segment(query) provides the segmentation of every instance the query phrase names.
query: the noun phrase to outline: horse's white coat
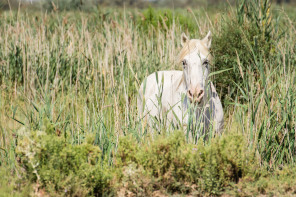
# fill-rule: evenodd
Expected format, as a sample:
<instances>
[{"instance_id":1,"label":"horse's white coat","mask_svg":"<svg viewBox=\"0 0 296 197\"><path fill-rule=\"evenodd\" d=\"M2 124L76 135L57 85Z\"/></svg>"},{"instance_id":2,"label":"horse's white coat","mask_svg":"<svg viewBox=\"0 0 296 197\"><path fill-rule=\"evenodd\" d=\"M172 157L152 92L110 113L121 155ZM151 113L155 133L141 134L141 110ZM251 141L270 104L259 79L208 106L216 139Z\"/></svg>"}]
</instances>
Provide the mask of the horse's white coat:
<instances>
[{"instance_id":1,"label":"horse's white coat","mask_svg":"<svg viewBox=\"0 0 296 197\"><path fill-rule=\"evenodd\" d=\"M152 121L151 117L155 117L163 119L165 114L167 123L171 123L176 124L184 128L188 126L189 109L192 109L192 106L201 110L205 119L211 119L210 123L213 125L216 131L221 131L223 127L223 108L214 86L212 82L208 82L207 78L209 73L208 63L210 60L210 55L209 50L211 43L211 34L210 33L202 40L189 40L183 33L182 36L181 41L183 48L180 54L180 60L183 64L183 71L179 71L175 70L171 71L159 71L149 75L141 85L139 90L138 103L138 109L140 117L148 121Z\"/></svg>"}]
</instances>

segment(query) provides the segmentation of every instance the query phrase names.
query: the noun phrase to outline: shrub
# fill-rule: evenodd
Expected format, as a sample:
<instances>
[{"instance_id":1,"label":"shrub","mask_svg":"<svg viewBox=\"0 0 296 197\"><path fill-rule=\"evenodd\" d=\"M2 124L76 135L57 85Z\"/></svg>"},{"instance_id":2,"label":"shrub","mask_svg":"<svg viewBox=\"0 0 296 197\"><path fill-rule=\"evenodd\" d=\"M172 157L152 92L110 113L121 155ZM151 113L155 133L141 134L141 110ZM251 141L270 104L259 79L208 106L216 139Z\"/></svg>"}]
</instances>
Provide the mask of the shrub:
<instances>
[{"instance_id":1,"label":"shrub","mask_svg":"<svg viewBox=\"0 0 296 197\"><path fill-rule=\"evenodd\" d=\"M277 169L272 173L266 171L266 170L262 169L261 176L256 179L248 177L243 178L236 186L235 184L235 189L225 192L232 196L258 196L262 195L267 196L295 196L296 190L296 179L295 166L289 166L289 165L281 169Z\"/></svg>"},{"instance_id":2,"label":"shrub","mask_svg":"<svg viewBox=\"0 0 296 197\"><path fill-rule=\"evenodd\" d=\"M234 99L237 85L242 85L243 81L244 73L250 72L258 77L259 69L257 66L257 62L261 58L272 58L273 52L275 49L275 44L278 39L277 32L277 24L271 20L270 3L268 0L262 1L252 0L254 1L237 1L238 6L236 11L223 18L220 23L219 31L214 34L214 40L212 48L214 57L215 70L223 70L233 68L233 69L222 76L216 79L218 88L219 89L223 90L222 97L225 99L226 95ZM229 91L228 86L233 87L230 93Z\"/></svg>"},{"instance_id":3,"label":"shrub","mask_svg":"<svg viewBox=\"0 0 296 197\"><path fill-rule=\"evenodd\" d=\"M22 165L27 171L27 178L32 181L39 183L41 188L43 188L52 195L65 195L78 196L93 195L100 196L110 192L110 187L111 175L109 172L109 168L101 159L101 152L98 147L90 144L84 143L80 145L71 145L64 137L60 137L54 134L41 131L28 131L24 130L20 135L20 139L16 149Z\"/></svg>"},{"instance_id":4,"label":"shrub","mask_svg":"<svg viewBox=\"0 0 296 197\"><path fill-rule=\"evenodd\" d=\"M151 27L155 28L156 29L160 29L168 31L171 26L173 22L173 18L172 11L170 10L164 10L158 11L154 8L150 7L149 8L144 10L142 13L142 17L139 17L137 23L143 30L147 32Z\"/></svg>"},{"instance_id":5,"label":"shrub","mask_svg":"<svg viewBox=\"0 0 296 197\"><path fill-rule=\"evenodd\" d=\"M23 174L21 171L15 172L12 168L7 165L1 165L0 163L0 177L1 175L0 184L0 196L14 196L18 197L19 196L21 197L26 196L30 196L30 195L32 192L32 187L31 183L26 182L26 180L22 180L17 177L17 175L19 176Z\"/></svg>"},{"instance_id":6,"label":"shrub","mask_svg":"<svg viewBox=\"0 0 296 197\"><path fill-rule=\"evenodd\" d=\"M193 32L197 29L196 24L196 20L195 22L191 14L189 17L188 13L184 12L185 11L179 12L177 11L173 13L172 10L168 9L162 9L160 10L150 7L149 8L142 11L141 14L142 16L137 18L137 25L146 32L152 27L157 30L161 30L165 32L169 32L171 29L174 22L181 26L182 31L186 31Z\"/></svg>"},{"instance_id":7,"label":"shrub","mask_svg":"<svg viewBox=\"0 0 296 197\"><path fill-rule=\"evenodd\" d=\"M222 88L223 92L222 97L228 97L233 106L237 107L235 113L239 111L240 115L248 114L248 125L244 125L245 129L249 133L250 145L257 144L257 149L261 156L261 162L267 164L272 168L295 161L295 152L292 147L295 142L295 90L294 83L290 83L295 77L295 56L293 50L295 45L293 41L293 33L289 32L279 32L277 20L272 20L272 16L270 10L270 0L261 1L253 0L251 1L242 1L236 12L226 19L224 23L221 22L222 30L219 34L216 34L213 50L215 57L215 69L222 70L233 67L233 70L216 79L218 88ZM289 84L284 87L284 83ZM240 121L245 122L242 118ZM281 35L284 35L283 40Z\"/></svg>"},{"instance_id":8,"label":"shrub","mask_svg":"<svg viewBox=\"0 0 296 197\"><path fill-rule=\"evenodd\" d=\"M177 132L170 137L161 137L149 145L149 143L139 146L137 146L132 138L126 137L120 140L120 145L117 153L117 157L115 167L119 168L122 186L125 190L142 195L150 195L157 190L161 191L185 193L215 195L219 194L233 183L238 182L239 178L243 177L254 171L253 168L256 163L255 157L248 149L243 136L232 134L226 135L219 138L214 138L210 143L205 145L201 142L195 145L185 143L185 138L182 132ZM138 184L133 184L139 180Z\"/></svg>"}]
</instances>

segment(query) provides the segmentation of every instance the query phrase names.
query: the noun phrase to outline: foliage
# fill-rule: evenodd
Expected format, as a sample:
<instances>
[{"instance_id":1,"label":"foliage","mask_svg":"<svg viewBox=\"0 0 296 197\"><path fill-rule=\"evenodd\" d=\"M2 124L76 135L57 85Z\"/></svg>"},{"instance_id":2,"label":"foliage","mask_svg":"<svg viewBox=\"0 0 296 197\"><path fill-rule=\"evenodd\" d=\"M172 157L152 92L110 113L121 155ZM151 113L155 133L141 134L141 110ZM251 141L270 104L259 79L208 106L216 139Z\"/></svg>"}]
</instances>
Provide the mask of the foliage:
<instances>
[{"instance_id":1,"label":"foliage","mask_svg":"<svg viewBox=\"0 0 296 197\"><path fill-rule=\"evenodd\" d=\"M25 174L21 172L22 171L16 172L14 168L14 170L6 166L0 165L0 177L1 175L0 184L0 196L15 196L17 197L30 196L30 195L32 191L32 184L26 180L17 178L17 175L20 176Z\"/></svg>"},{"instance_id":2,"label":"foliage","mask_svg":"<svg viewBox=\"0 0 296 197\"><path fill-rule=\"evenodd\" d=\"M267 172L263 169L262 175L256 179L250 177L246 177L242 179L235 187L235 189L225 192L229 195L234 196L256 196L260 195L271 196L291 196L295 195L296 190L295 185L295 180L296 176L295 171L295 166L287 166L282 169L277 169L272 173Z\"/></svg>"},{"instance_id":3,"label":"foliage","mask_svg":"<svg viewBox=\"0 0 296 197\"><path fill-rule=\"evenodd\" d=\"M259 70L256 63L259 57L273 58L275 54L274 53L276 41L279 40L278 35L276 22L271 20L270 4L269 0L259 1L256 0L252 1L237 1L237 7L235 13L230 13L230 17L223 18L220 24L219 32L215 34L213 46L213 53L215 57L214 65L216 70L222 70L230 68L234 68L224 76L217 79L217 86L223 90L223 97L227 96L233 99L236 92L236 88L232 88L232 92L227 92L227 86L230 84L235 87L235 84L241 85L243 82L242 74L248 70L257 74Z\"/></svg>"},{"instance_id":4,"label":"foliage","mask_svg":"<svg viewBox=\"0 0 296 197\"><path fill-rule=\"evenodd\" d=\"M117 155L116 163L115 167L121 169L118 171L122 172L122 182L126 190L145 196L150 195L156 190L164 191L172 193L179 192L186 194L192 193L202 195L218 195L226 188L232 185L230 183L237 182L241 178L253 171L256 164L254 156L248 149L243 137L235 134L224 135L220 138L214 139L210 143L205 145L201 142L197 145L185 144L185 135L180 132L176 132L171 137L161 137L150 144L145 143L139 147L131 138L126 137L121 140ZM143 180L138 183L137 180Z\"/></svg>"},{"instance_id":5,"label":"foliage","mask_svg":"<svg viewBox=\"0 0 296 197\"><path fill-rule=\"evenodd\" d=\"M146 31L148 31L148 29L152 27L158 29L158 28L167 30L172 27L171 26L173 22L173 16L171 10L166 10L156 11L154 8L150 7L149 8L143 11L143 18L139 18L138 21L138 25Z\"/></svg>"},{"instance_id":6,"label":"foliage","mask_svg":"<svg viewBox=\"0 0 296 197\"><path fill-rule=\"evenodd\" d=\"M91 11L91 10L96 8L97 5L98 7L99 1L97 0L86 0L88 1L82 0L65 0L57 1L59 0L55 0L53 1L45 1L43 5L44 8L50 11L54 11L61 10L61 11L68 10L76 10Z\"/></svg>"},{"instance_id":7,"label":"foliage","mask_svg":"<svg viewBox=\"0 0 296 197\"><path fill-rule=\"evenodd\" d=\"M7 178L0 183L0 191L9 195L44 194L55 195L90 195L131 193L146 196L167 195L175 193L196 195L217 195L227 193L234 195L253 195L268 194L283 195L293 193L293 173L286 166L294 167L295 163L296 87L295 24L290 16L296 18L293 9L284 13L277 7L269 6L268 1L243 1L235 7L230 7L224 12L214 9L210 12L206 12L202 9L175 10L150 8L145 10L104 8L81 12L84 8L78 7L74 12L60 7L52 12L11 11L1 12L0 31L0 123L0 169L10 169L2 175ZM202 38L209 30L213 32L212 53L215 59L211 69L216 72L210 79L215 83L224 106L225 121L224 134L194 145L185 143L183 138L188 138L171 127L160 130L148 127L144 121L138 119L136 105L137 92L140 84L148 74L160 70L170 70L178 68L175 61L180 48L180 36L183 31L192 38ZM5 188L1 185L8 185L12 186ZM233 70L225 72L229 67Z\"/></svg>"},{"instance_id":8,"label":"foliage","mask_svg":"<svg viewBox=\"0 0 296 197\"><path fill-rule=\"evenodd\" d=\"M291 45L287 48L277 43L288 43L290 39L286 38L282 39L283 31L278 29L278 20L272 20L271 8L269 0L261 1L241 1L235 13L226 18L224 23L221 23L222 27L220 33L216 34L215 43L213 46L213 53L215 57L215 70L233 68L232 71L217 79L217 86L223 89L222 96L224 93L225 103L232 103L239 118L237 119L248 132L251 146L256 145L261 156L262 163L268 163L272 166L288 163L294 163L295 157L295 151L292 151L295 143L295 97L294 84L287 81L295 81L295 57L291 51L295 47ZM245 119L241 118L247 116L248 123L244 125ZM286 32L286 35L291 35L292 32ZM284 49L285 55L280 54Z\"/></svg>"},{"instance_id":9,"label":"foliage","mask_svg":"<svg viewBox=\"0 0 296 197\"><path fill-rule=\"evenodd\" d=\"M54 195L65 195L78 196L93 195L97 196L105 195L111 190L109 186L111 178L111 174L109 173L108 166L101 162L101 152L99 148L91 144L85 143L78 145L71 145L64 137L42 131L28 131L24 129L19 135L19 141L16 150L22 166L26 169L28 177L30 181L39 183L41 188L44 188L47 193Z\"/></svg>"},{"instance_id":10,"label":"foliage","mask_svg":"<svg viewBox=\"0 0 296 197\"><path fill-rule=\"evenodd\" d=\"M173 13L171 9L159 9L151 7L148 8L141 11L140 17L137 17L137 24L139 28L143 30L147 33L149 29L160 30L160 31L169 32L169 31L175 23L179 23L178 24L183 30L184 31L190 32L190 34L194 34L197 31L196 22L192 16L195 14L192 10L187 10L186 12L183 10L177 10Z\"/></svg>"}]
</instances>

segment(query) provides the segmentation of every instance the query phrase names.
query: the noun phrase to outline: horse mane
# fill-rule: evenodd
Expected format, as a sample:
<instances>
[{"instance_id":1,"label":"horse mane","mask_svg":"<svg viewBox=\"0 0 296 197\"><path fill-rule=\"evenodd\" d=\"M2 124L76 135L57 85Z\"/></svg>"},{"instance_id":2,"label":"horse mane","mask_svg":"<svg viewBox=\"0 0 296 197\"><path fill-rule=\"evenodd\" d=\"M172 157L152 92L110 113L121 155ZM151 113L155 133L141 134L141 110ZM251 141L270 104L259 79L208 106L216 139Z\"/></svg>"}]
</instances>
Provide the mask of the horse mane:
<instances>
[{"instance_id":1,"label":"horse mane","mask_svg":"<svg viewBox=\"0 0 296 197\"><path fill-rule=\"evenodd\" d=\"M179 63L183 60L185 56L189 54L197 48L197 46L198 40L189 40L189 41L185 43L179 54L178 58L177 63Z\"/></svg>"},{"instance_id":2,"label":"horse mane","mask_svg":"<svg viewBox=\"0 0 296 197\"><path fill-rule=\"evenodd\" d=\"M192 39L185 43L178 56L177 63L179 64L183 60L185 56L189 54L198 48L200 52L204 55L207 55L208 58L207 58L210 62L212 59L212 55L211 57L210 52L205 45L201 41L196 39Z\"/></svg>"}]
</instances>

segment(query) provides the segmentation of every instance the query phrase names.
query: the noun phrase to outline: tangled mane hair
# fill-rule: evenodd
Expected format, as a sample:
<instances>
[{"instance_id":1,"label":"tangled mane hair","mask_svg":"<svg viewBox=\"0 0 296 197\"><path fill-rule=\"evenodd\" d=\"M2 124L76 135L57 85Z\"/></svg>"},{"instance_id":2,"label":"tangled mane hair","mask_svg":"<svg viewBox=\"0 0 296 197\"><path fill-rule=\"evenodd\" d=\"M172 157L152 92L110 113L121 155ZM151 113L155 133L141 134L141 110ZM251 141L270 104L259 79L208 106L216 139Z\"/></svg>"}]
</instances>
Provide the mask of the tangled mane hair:
<instances>
[{"instance_id":1,"label":"tangled mane hair","mask_svg":"<svg viewBox=\"0 0 296 197\"><path fill-rule=\"evenodd\" d=\"M201 40L193 39L191 40L190 40L185 43L178 56L177 63L178 65L183 60L185 56L198 49L203 55L207 56L207 58L210 62L212 59L212 57L209 50L207 48L203 43Z\"/></svg>"}]
</instances>

